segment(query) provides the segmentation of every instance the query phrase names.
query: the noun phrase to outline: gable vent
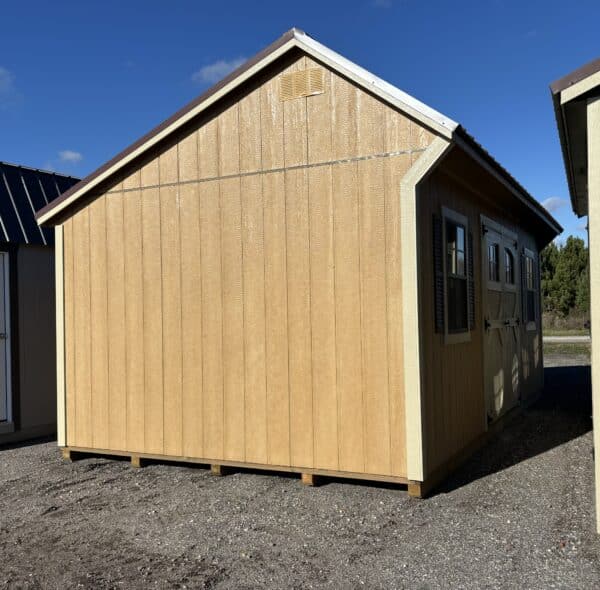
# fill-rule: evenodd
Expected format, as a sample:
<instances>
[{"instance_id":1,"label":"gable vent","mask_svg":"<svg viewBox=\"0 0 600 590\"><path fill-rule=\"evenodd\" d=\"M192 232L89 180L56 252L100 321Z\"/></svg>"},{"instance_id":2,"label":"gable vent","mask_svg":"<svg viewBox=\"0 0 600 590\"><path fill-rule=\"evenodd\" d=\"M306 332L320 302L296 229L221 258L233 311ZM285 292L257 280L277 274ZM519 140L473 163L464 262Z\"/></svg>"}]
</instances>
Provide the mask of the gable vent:
<instances>
[{"instance_id":1,"label":"gable vent","mask_svg":"<svg viewBox=\"0 0 600 590\"><path fill-rule=\"evenodd\" d=\"M324 77L322 68L311 68L303 70L297 71L281 75L280 80L280 96L282 101L285 101L297 98L315 95L324 93Z\"/></svg>"}]
</instances>

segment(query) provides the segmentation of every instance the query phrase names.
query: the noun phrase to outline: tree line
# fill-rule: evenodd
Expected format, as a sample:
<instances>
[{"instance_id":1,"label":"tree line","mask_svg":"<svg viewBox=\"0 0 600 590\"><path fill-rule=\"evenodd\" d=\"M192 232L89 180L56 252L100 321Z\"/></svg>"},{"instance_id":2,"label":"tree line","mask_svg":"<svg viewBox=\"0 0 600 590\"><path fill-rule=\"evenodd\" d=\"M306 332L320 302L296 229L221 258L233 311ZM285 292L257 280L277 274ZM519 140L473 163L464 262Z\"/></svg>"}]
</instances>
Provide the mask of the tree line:
<instances>
[{"instance_id":1,"label":"tree line","mask_svg":"<svg viewBox=\"0 0 600 590\"><path fill-rule=\"evenodd\" d=\"M550 243L540 254L542 303L544 313L547 317L564 319L570 317L589 318L590 301L588 259L588 249L583 240L577 237L569 236L563 244L558 245L554 242Z\"/></svg>"}]
</instances>

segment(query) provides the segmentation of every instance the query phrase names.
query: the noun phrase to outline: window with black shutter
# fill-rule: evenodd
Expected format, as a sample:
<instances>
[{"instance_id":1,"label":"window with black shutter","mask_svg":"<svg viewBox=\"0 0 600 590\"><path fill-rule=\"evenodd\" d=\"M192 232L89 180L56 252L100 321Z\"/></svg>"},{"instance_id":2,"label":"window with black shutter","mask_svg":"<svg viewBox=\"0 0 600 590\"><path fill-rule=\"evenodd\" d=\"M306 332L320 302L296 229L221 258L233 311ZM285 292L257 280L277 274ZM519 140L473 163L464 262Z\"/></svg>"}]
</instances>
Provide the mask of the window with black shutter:
<instances>
[{"instance_id":1,"label":"window with black shutter","mask_svg":"<svg viewBox=\"0 0 600 590\"><path fill-rule=\"evenodd\" d=\"M464 342L470 340L470 332L474 327L475 288L473 279L472 236L469 232L467 217L443 207L441 217L434 215L433 232L434 296L435 330L444 334L446 343Z\"/></svg>"},{"instance_id":2,"label":"window with black shutter","mask_svg":"<svg viewBox=\"0 0 600 590\"><path fill-rule=\"evenodd\" d=\"M538 283L536 258L534 252L525 248L523 258L523 311L527 330L532 330L536 329L538 318L538 294L537 287Z\"/></svg>"}]
</instances>

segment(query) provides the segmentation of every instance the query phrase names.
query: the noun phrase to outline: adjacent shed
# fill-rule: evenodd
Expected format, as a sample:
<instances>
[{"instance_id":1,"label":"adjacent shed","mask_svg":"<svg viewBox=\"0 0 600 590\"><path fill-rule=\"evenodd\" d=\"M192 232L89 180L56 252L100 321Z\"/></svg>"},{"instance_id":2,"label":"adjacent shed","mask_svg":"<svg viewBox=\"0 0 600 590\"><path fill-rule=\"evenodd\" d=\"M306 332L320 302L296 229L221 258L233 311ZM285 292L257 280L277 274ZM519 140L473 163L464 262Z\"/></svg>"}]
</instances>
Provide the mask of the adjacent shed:
<instances>
[{"instance_id":1,"label":"adjacent shed","mask_svg":"<svg viewBox=\"0 0 600 590\"><path fill-rule=\"evenodd\" d=\"M578 217L588 216L591 334L592 340L591 362L595 459L595 477L596 521L597 531L600 532L600 432L598 425L600 421L600 346L594 344L600 341L600 154L600 57L561 78L550 85L573 210Z\"/></svg>"},{"instance_id":2,"label":"adjacent shed","mask_svg":"<svg viewBox=\"0 0 600 590\"><path fill-rule=\"evenodd\" d=\"M45 206L76 183L78 179L53 173L0 162L0 444L54 433L56 428L55 328L54 279L54 231L37 226L35 212Z\"/></svg>"},{"instance_id":3,"label":"adjacent shed","mask_svg":"<svg viewBox=\"0 0 600 590\"><path fill-rule=\"evenodd\" d=\"M59 445L68 450L180 460L301 472L309 479L320 474L406 483L418 496L467 455L502 416L538 392L543 384L538 251L561 230L554 220L461 126L294 29L41 211L37 221L56 227L57 255Z\"/></svg>"}]
</instances>

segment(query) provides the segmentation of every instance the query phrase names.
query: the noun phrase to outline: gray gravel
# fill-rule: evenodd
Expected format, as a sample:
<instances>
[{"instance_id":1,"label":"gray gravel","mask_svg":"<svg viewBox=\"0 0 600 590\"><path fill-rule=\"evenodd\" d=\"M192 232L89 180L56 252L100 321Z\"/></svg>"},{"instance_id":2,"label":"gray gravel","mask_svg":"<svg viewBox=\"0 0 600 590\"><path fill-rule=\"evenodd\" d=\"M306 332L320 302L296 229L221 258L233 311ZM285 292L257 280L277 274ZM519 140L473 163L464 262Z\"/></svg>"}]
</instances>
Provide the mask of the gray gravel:
<instances>
[{"instance_id":1,"label":"gray gravel","mask_svg":"<svg viewBox=\"0 0 600 590\"><path fill-rule=\"evenodd\" d=\"M201 467L154 464L135 471L124 461L90 457L71 464L62 462L53 441L0 450L0 587L49 588L194 588L317 588L596 588L600 580L600 542L594 531L592 504L592 449L588 367L548 369L546 395L476 455L429 500L414 500L398 487L334 481L317 488L304 488L296 477L243 471L220 479Z\"/></svg>"}]
</instances>

